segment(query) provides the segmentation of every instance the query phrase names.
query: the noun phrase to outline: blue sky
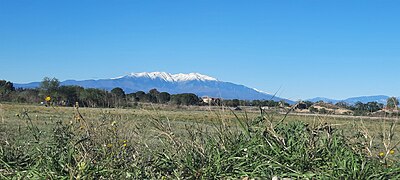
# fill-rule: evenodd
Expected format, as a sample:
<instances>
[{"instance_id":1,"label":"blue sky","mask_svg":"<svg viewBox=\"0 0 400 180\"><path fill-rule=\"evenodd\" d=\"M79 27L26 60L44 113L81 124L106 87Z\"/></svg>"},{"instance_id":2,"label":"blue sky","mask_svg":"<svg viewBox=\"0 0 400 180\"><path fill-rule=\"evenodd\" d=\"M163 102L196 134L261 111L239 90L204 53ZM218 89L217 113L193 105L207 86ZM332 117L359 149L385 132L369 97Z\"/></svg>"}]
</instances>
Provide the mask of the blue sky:
<instances>
[{"instance_id":1,"label":"blue sky","mask_svg":"<svg viewBox=\"0 0 400 180\"><path fill-rule=\"evenodd\" d=\"M400 22L399 1L338 0L330 1L304 0L280 1L229 1L203 0L199 1L131 0L104 1L98 0L61 1L29 0L1 0L0 5L0 78L19 83L25 82L40 81L44 76L55 77L61 80L72 79L94 79L115 77L132 72L163 71L173 73L197 72L215 77L220 80L242 84L272 93L279 91L278 95L296 100L320 96L332 98L345 98L354 96L383 94L393 96L400 96L399 70L400 64Z\"/></svg>"}]
</instances>

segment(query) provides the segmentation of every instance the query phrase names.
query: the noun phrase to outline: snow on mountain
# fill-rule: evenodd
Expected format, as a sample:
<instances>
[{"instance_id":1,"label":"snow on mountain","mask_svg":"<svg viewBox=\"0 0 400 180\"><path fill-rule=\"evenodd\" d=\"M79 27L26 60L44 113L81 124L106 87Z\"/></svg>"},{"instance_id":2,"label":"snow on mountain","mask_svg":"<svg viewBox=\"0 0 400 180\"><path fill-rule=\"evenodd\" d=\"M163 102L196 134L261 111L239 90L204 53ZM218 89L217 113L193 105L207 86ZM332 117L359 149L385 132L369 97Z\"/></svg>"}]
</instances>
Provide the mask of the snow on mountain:
<instances>
[{"instance_id":1,"label":"snow on mountain","mask_svg":"<svg viewBox=\"0 0 400 180\"><path fill-rule=\"evenodd\" d=\"M204 75L197 73L192 73L186 74L178 73L180 74L176 74L172 75L173 79L176 81L190 81L194 80L207 81L217 81L217 79L206 75Z\"/></svg>"},{"instance_id":2,"label":"snow on mountain","mask_svg":"<svg viewBox=\"0 0 400 180\"><path fill-rule=\"evenodd\" d=\"M61 82L61 85L77 85L86 88L96 88L110 90L116 87L120 87L127 93L131 93L139 91L143 91L147 92L151 89L155 88L161 92L167 92L171 94L186 93L193 93L199 96L205 96L216 97L226 99L258 100L273 100L278 101L283 100L291 104L295 103L290 100L274 96L265 92L255 89L247 87L243 85L220 81L213 77L212 77L198 73L193 73L185 74L181 73L177 74L172 74L164 72L143 72L141 73L132 73L127 75L109 79L87 80L78 81L74 80L69 80ZM33 88L38 87L39 83L24 84L15 84L16 87Z\"/></svg>"},{"instance_id":3,"label":"snow on mountain","mask_svg":"<svg viewBox=\"0 0 400 180\"><path fill-rule=\"evenodd\" d=\"M154 80L155 79L160 79L169 82L176 82L191 81L195 80L204 81L217 81L217 79L209 76L198 73L193 73L185 74L181 73L177 74L172 74L164 72L143 72L141 73L132 73L126 76L118 77L119 78L114 78L112 79L129 78L149 78Z\"/></svg>"},{"instance_id":4,"label":"snow on mountain","mask_svg":"<svg viewBox=\"0 0 400 180\"><path fill-rule=\"evenodd\" d=\"M151 73L145 72L141 72L143 73L131 73L131 74L127 76L123 76L122 78L127 78L125 77L132 78L141 78L160 79L165 80L163 81L173 82L174 80L171 74L163 72L149 72Z\"/></svg>"},{"instance_id":5,"label":"snow on mountain","mask_svg":"<svg viewBox=\"0 0 400 180\"><path fill-rule=\"evenodd\" d=\"M260 90L259 90L255 88L251 88L254 90L258 92L266 94L270 94L270 93Z\"/></svg>"}]
</instances>

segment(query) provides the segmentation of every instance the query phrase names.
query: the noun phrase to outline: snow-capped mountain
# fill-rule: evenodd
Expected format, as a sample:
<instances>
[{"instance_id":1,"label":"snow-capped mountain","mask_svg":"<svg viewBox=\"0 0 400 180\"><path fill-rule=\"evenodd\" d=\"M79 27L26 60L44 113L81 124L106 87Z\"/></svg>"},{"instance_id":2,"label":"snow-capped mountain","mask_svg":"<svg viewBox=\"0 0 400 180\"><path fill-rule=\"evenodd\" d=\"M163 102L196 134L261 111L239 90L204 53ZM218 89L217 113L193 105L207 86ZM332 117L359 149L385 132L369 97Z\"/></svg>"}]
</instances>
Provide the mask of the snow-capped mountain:
<instances>
[{"instance_id":1,"label":"snow-capped mountain","mask_svg":"<svg viewBox=\"0 0 400 180\"><path fill-rule=\"evenodd\" d=\"M132 73L126 76L125 76L114 78L112 79L131 78L144 78L157 79L161 79L168 82L176 82L191 81L195 80L202 81L217 81L217 79L206 75L204 75L197 73L193 73L185 74L181 73L177 74L172 74L164 72L153 72L147 73L149 72L144 72L142 73Z\"/></svg>"},{"instance_id":2,"label":"snow-capped mountain","mask_svg":"<svg viewBox=\"0 0 400 180\"><path fill-rule=\"evenodd\" d=\"M116 87L122 88L126 93L130 93L139 91L143 91L147 92L151 89L155 88L159 91L169 92L170 94L185 93L193 93L199 96L204 96L217 97L225 99L262 100L273 100L277 101L284 100L292 105L293 101L278 97L272 95L256 89L233 83L220 81L213 77L212 77L198 73L180 74L172 74L164 72L143 72L141 73L132 73L127 75L109 79L89 80L75 81L77 80L69 80L61 82L61 85L76 85L88 88L97 88L110 90ZM33 83L25 84L15 84L16 87L29 88L34 88L39 86L38 81Z\"/></svg>"}]
</instances>

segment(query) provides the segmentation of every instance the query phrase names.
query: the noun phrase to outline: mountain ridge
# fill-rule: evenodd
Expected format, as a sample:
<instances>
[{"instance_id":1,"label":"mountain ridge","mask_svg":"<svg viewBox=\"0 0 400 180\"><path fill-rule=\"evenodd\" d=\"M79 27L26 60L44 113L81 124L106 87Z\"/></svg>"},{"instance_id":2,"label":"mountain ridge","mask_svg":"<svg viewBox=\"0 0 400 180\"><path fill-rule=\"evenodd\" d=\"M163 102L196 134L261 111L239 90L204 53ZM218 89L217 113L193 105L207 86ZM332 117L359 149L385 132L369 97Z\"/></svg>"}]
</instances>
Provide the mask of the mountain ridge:
<instances>
[{"instance_id":1,"label":"mountain ridge","mask_svg":"<svg viewBox=\"0 0 400 180\"><path fill-rule=\"evenodd\" d=\"M144 72L140 73L131 73L128 75L112 78L111 79L131 78L145 78L156 79L158 78L168 82L178 82L195 80L206 81L218 81L217 79L209 76L198 73L190 73L186 74L182 73L174 74L163 72Z\"/></svg>"},{"instance_id":2,"label":"mountain ridge","mask_svg":"<svg viewBox=\"0 0 400 180\"><path fill-rule=\"evenodd\" d=\"M278 101L283 100L293 105L295 102L289 99L278 97L264 91L234 83L221 81L216 78L198 73L191 73L185 74L181 73L173 74L165 72L142 72L140 73L132 73L114 78L104 79L74 80L66 80L61 82L61 85L78 85L87 88L96 88L110 90L116 87L121 87L126 93L130 93L140 91L148 91L153 88L173 94L184 93L193 93L199 96L208 96L226 99L260 100L273 100ZM322 97L317 97L306 100L308 101L315 102L319 101L330 102L334 104L342 101L352 105L358 102L366 103L375 101L379 103L386 104L386 100L390 97L385 95L372 95L370 96L364 96L352 97L344 99L334 99ZM30 82L32 83L18 84L14 84L15 87L20 88L35 88L39 86L41 82Z\"/></svg>"},{"instance_id":3,"label":"mountain ridge","mask_svg":"<svg viewBox=\"0 0 400 180\"><path fill-rule=\"evenodd\" d=\"M323 97L319 97L308 99L306 100L308 101L315 102L319 101L330 102L334 104L338 102L345 102L351 105L352 105L358 102L366 103L371 102L376 102L384 104L386 104L387 99L391 96L383 95L373 95L369 96L362 96L352 97L340 100L336 99L332 99ZM399 98L398 96L397 98Z\"/></svg>"},{"instance_id":4,"label":"mountain ridge","mask_svg":"<svg viewBox=\"0 0 400 180\"><path fill-rule=\"evenodd\" d=\"M229 82L220 81L216 78L198 73L190 73L186 74L180 73L176 74L172 74L164 72L143 72L141 73L132 73L114 78L92 80L70 80L62 81L60 85L77 85L86 88L97 88L110 90L116 87L122 88L126 93L130 93L140 91L148 91L154 88L160 91L167 92L171 94L186 93L193 93L199 96L205 96L216 97L226 99L258 100L273 100L278 101L283 100L293 105L295 102L290 100L272 95L260 90L242 85ZM40 82L31 82L33 83L21 84L15 84L16 87L25 88L35 88L39 86Z\"/></svg>"}]
</instances>

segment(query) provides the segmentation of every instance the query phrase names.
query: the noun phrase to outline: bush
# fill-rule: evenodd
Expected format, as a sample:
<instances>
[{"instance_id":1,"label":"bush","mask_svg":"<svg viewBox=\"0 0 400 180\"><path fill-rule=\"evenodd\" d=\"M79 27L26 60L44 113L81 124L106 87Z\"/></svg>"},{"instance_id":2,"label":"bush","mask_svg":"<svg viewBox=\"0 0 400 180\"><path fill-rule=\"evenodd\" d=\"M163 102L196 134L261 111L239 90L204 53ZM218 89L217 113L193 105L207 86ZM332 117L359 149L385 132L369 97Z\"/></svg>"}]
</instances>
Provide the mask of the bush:
<instances>
[{"instance_id":1,"label":"bush","mask_svg":"<svg viewBox=\"0 0 400 180\"><path fill-rule=\"evenodd\" d=\"M322 114L327 114L328 112L325 108L321 108L320 110L319 108L319 113Z\"/></svg>"}]
</instances>

